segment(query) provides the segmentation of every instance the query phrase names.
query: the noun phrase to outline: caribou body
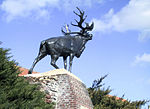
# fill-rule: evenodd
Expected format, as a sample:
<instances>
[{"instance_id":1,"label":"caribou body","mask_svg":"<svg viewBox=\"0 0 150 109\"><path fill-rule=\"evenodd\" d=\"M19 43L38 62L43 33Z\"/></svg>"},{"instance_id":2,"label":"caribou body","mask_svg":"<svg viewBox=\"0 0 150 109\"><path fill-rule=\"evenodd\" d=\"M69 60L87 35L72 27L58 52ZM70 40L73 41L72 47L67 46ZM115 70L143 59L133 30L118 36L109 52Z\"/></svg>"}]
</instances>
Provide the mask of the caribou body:
<instances>
[{"instance_id":1,"label":"caribou body","mask_svg":"<svg viewBox=\"0 0 150 109\"><path fill-rule=\"evenodd\" d=\"M69 71L71 72L72 65L73 59L76 56L78 59L82 53L83 52L85 48L85 43L86 45L87 41L91 40L93 35L88 33L89 30L90 32L93 28L94 24L93 22L90 26L88 25L90 24L86 23L86 27L82 27L82 23L84 22L85 18L83 18L84 12L80 11L79 7L78 9L77 7L78 11L79 9L80 15L75 12L74 13L80 17L80 21L78 23L77 19L76 21L78 24L79 25L71 24L74 26L80 27L81 29L81 31L79 32L71 32L67 33L62 30L62 31L65 35L63 36L50 38L46 40L43 40L40 45L39 53L37 57L34 61L33 64L28 73L31 74L33 70L33 69L37 62L38 62L43 58L48 55L52 56L51 57L51 65L57 69L59 69L60 68L56 65L56 61L57 61L59 57L63 57L64 63L64 68L67 69L67 58L69 55ZM76 35L71 35L71 34L75 34Z\"/></svg>"}]
</instances>

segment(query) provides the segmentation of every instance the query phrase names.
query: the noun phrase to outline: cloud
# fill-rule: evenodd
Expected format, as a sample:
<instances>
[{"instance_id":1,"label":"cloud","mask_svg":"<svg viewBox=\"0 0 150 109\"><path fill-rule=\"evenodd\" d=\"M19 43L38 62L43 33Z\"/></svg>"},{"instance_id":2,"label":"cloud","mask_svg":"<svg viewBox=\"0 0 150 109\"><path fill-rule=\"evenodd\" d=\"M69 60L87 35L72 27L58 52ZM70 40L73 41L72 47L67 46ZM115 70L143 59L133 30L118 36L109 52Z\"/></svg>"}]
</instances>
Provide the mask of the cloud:
<instances>
[{"instance_id":1,"label":"cloud","mask_svg":"<svg viewBox=\"0 0 150 109\"><path fill-rule=\"evenodd\" d=\"M150 5L150 1L148 0L130 0L128 4L122 8L119 12L116 13L115 14L113 9L110 9L108 13L101 18L99 19L93 19L96 25L95 26L95 32L102 32L104 33L108 31L113 31L124 32L130 30L138 31L140 32L139 36L139 40L144 40L146 38L150 38Z\"/></svg>"},{"instance_id":2,"label":"cloud","mask_svg":"<svg viewBox=\"0 0 150 109\"><path fill-rule=\"evenodd\" d=\"M26 17L30 18L34 18L38 19L43 18L49 18L51 13L49 13L55 9L64 10L67 12L67 11L71 11L77 6L84 6L91 7L92 5L95 1L93 3L93 0L3 0L0 5L0 11L3 11L4 15L4 19L9 22L15 19L22 18L26 18ZM101 3L105 0L98 0L97 3Z\"/></svg>"},{"instance_id":3,"label":"cloud","mask_svg":"<svg viewBox=\"0 0 150 109\"><path fill-rule=\"evenodd\" d=\"M138 55L134 58L136 58L134 62L131 64L135 66L136 65L144 63L150 63L150 54L144 53L144 54L140 56L141 55Z\"/></svg>"},{"instance_id":4,"label":"cloud","mask_svg":"<svg viewBox=\"0 0 150 109\"><path fill-rule=\"evenodd\" d=\"M51 7L56 7L58 3L58 0L4 0L0 6L0 8L5 14L6 19L8 22L19 17L25 17L29 16L31 17L35 16L33 17L42 16L40 17L44 16L48 16L49 13L47 9L46 11L46 8Z\"/></svg>"}]
</instances>

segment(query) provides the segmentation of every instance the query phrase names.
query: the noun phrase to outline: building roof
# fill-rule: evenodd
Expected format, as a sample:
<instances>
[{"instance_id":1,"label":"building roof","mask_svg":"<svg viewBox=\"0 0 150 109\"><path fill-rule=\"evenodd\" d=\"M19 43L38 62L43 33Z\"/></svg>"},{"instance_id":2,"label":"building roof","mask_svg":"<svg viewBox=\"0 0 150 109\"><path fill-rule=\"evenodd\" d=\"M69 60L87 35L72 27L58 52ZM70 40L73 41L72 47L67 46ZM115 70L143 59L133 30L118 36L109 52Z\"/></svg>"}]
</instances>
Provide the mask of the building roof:
<instances>
[{"instance_id":1,"label":"building roof","mask_svg":"<svg viewBox=\"0 0 150 109\"><path fill-rule=\"evenodd\" d=\"M19 67L19 70L22 71L19 75L20 76L22 76L27 75L29 70L25 68ZM33 70L32 74L35 74L40 72L34 72Z\"/></svg>"},{"instance_id":2,"label":"building roof","mask_svg":"<svg viewBox=\"0 0 150 109\"><path fill-rule=\"evenodd\" d=\"M115 97L116 100L122 100L123 102L126 101L128 101L124 99L116 96L108 95L106 96L111 97Z\"/></svg>"}]
</instances>

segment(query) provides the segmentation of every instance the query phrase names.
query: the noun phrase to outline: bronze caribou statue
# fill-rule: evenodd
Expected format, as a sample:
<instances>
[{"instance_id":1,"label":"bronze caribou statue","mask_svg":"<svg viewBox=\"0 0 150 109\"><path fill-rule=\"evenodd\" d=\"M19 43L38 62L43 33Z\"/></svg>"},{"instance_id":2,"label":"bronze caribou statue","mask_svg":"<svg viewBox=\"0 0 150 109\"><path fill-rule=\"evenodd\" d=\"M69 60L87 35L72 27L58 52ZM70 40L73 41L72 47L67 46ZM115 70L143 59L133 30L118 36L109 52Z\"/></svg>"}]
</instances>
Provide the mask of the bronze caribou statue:
<instances>
[{"instance_id":1,"label":"bronze caribou statue","mask_svg":"<svg viewBox=\"0 0 150 109\"><path fill-rule=\"evenodd\" d=\"M82 25L85 20L87 16L84 17L84 11L81 11L77 6L77 8L79 12L80 13L75 13L77 12L73 11L80 19L78 22L75 18L76 24L71 23L72 26L75 26L80 28L81 30L78 32L70 32L72 31L66 32L62 29L61 30L64 35L64 36L50 38L42 41L40 45L39 53L37 57L34 61L33 64L28 73L31 74L33 70L33 69L37 62L38 62L43 58L48 55L51 55L51 65L57 69L59 69L60 68L56 65L56 61L58 60L58 58L62 56L64 61L64 68L67 69L67 58L69 55L69 71L71 72L72 65L73 59L76 56L78 59L82 53L83 52L85 48L85 43L86 45L87 41L92 40L92 36L94 36L88 32L92 30L94 26L94 25L93 21L91 25L85 22L85 27L82 26Z\"/></svg>"}]
</instances>

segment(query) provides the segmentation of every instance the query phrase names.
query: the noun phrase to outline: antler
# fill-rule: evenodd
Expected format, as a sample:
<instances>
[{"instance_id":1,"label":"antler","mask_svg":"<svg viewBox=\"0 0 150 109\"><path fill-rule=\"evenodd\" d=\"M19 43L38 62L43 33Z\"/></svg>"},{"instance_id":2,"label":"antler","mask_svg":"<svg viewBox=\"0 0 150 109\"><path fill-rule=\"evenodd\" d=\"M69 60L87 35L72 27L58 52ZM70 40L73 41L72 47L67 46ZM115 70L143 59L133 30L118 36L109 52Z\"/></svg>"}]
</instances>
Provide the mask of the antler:
<instances>
[{"instance_id":1,"label":"antler","mask_svg":"<svg viewBox=\"0 0 150 109\"><path fill-rule=\"evenodd\" d=\"M61 31L64 35L77 34L82 34L79 32L71 32L70 28L69 30L69 25L67 23L65 26L61 27ZM67 29L66 30L66 32L65 32L63 28Z\"/></svg>"},{"instance_id":2,"label":"antler","mask_svg":"<svg viewBox=\"0 0 150 109\"><path fill-rule=\"evenodd\" d=\"M80 10L77 6L76 8L78 9L79 13L79 14L74 11L73 11L78 17L79 15L80 21L77 21L75 18L75 20L77 24L73 24L71 21L71 25L76 26L82 29L82 33L86 32L85 31L85 30L89 31L93 29L94 23L92 21L92 25L91 23L90 27L88 23L84 23L86 24L86 27L83 27L82 24L85 20L87 16L87 14L84 18L84 14L85 12Z\"/></svg>"},{"instance_id":3,"label":"antler","mask_svg":"<svg viewBox=\"0 0 150 109\"><path fill-rule=\"evenodd\" d=\"M78 23L76 24L71 23L71 25L76 26L82 29L83 31L84 27L83 28L82 24L85 20L87 16L87 14L84 19L84 14L85 12L80 10L78 7L77 8L80 13L81 14L75 13L77 12L73 11L76 15L80 17L80 21L78 22L75 18L75 21Z\"/></svg>"},{"instance_id":4,"label":"antler","mask_svg":"<svg viewBox=\"0 0 150 109\"><path fill-rule=\"evenodd\" d=\"M65 36L66 33L61 26L61 31Z\"/></svg>"},{"instance_id":5,"label":"antler","mask_svg":"<svg viewBox=\"0 0 150 109\"><path fill-rule=\"evenodd\" d=\"M69 25L67 23L66 25L61 28L61 32L66 35L67 34L68 34L72 31L69 29ZM66 29L66 33L63 29L63 27Z\"/></svg>"}]
</instances>

